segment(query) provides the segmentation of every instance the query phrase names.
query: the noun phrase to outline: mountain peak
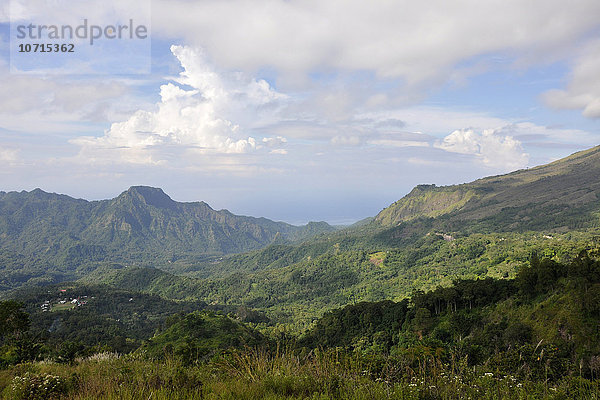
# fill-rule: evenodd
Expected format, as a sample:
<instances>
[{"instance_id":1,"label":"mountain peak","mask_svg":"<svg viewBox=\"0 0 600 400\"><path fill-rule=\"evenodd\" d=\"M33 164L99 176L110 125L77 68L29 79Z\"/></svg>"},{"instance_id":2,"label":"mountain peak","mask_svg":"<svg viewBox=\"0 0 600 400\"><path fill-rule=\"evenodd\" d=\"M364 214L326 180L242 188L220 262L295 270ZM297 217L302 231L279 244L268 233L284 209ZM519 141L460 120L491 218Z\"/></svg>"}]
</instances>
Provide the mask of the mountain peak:
<instances>
[{"instance_id":1,"label":"mountain peak","mask_svg":"<svg viewBox=\"0 0 600 400\"><path fill-rule=\"evenodd\" d=\"M175 205L175 201L172 200L162 189L153 187L145 186L132 186L125 192L120 196L127 196L142 201L146 204L159 208L171 208Z\"/></svg>"}]
</instances>

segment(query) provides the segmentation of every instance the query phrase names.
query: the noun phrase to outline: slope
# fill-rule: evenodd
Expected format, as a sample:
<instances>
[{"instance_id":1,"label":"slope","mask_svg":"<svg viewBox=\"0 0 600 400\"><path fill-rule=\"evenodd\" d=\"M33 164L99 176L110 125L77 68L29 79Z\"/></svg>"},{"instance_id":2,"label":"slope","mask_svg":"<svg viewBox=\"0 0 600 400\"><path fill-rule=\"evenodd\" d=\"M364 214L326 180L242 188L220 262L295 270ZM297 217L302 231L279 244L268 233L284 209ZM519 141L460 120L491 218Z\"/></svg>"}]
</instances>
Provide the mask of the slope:
<instances>
[{"instance_id":1,"label":"slope","mask_svg":"<svg viewBox=\"0 0 600 400\"><path fill-rule=\"evenodd\" d=\"M102 280L119 287L131 287L173 298L200 299L209 303L228 304L242 304L265 311L272 320L302 325L327 309L356 301L400 300L410 295L413 290L430 290L440 285L449 286L454 279L483 277L504 278L514 277L518 269L526 264L531 253L536 251L553 260L567 263L584 248L597 254L600 244L598 222L600 183L600 148L594 148L547 165L500 176L485 178L468 184L445 187L419 186L409 194L380 213L375 220L367 224L321 235L298 245L275 244L253 252L228 256L222 260L195 264L186 272L187 277L178 277L153 270L151 275L141 269L111 269L89 278Z\"/></svg>"},{"instance_id":2,"label":"slope","mask_svg":"<svg viewBox=\"0 0 600 400\"><path fill-rule=\"evenodd\" d=\"M197 260L210 256L241 252L260 248L274 242L299 241L334 228L323 222L297 226L265 219L235 215L226 210L214 210L205 202L181 203L174 201L160 189L135 185L115 199L91 202L67 196L47 193L39 189L28 192L0 192L0 254L2 265L0 288L16 287L32 279L47 275L45 280L35 280L31 283L49 282L75 278L79 275L78 269L94 269L93 262L119 262L145 264L149 262L170 263L180 260Z\"/></svg>"},{"instance_id":3,"label":"slope","mask_svg":"<svg viewBox=\"0 0 600 400\"><path fill-rule=\"evenodd\" d=\"M598 226L600 222L598 211L600 210L600 146L588 150L582 151L552 163L499 176L488 177L469 183L443 187L432 185L419 185L407 195L382 211L376 216L376 221L384 227L390 227L422 218L433 218L437 220L433 226L455 231L480 232L499 231L552 230L561 231Z\"/></svg>"}]
</instances>

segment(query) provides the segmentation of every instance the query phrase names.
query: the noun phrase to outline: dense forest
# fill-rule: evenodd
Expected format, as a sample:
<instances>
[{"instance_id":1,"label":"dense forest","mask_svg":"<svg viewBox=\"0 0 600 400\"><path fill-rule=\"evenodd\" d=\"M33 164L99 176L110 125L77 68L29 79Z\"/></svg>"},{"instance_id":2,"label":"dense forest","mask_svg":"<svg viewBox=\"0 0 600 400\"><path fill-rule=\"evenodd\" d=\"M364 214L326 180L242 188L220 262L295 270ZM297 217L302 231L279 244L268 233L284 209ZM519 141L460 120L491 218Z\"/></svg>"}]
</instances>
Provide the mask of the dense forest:
<instances>
[{"instance_id":1,"label":"dense forest","mask_svg":"<svg viewBox=\"0 0 600 400\"><path fill-rule=\"evenodd\" d=\"M335 241L324 238L314 239L298 246L272 245L258 251L231 256L211 266L210 276L204 277L192 272L183 275L158 269L116 265L100 267L80 281L87 284L101 282L113 287L136 290L176 300L198 301L233 306L243 305L263 312L270 318L296 331L304 329L324 312L353 302L389 300L398 301L411 295L414 290L431 290L440 285L447 286L457 279L514 278L517 270L528 263L529 255L536 250L543 257L568 264L582 248L596 255L600 248L599 231L591 230L584 232L554 233L548 234L534 232L460 235L455 233L451 240L445 240L442 233L434 231L412 241L411 245L396 247L371 244L349 237L342 241Z\"/></svg>"},{"instance_id":2,"label":"dense forest","mask_svg":"<svg viewBox=\"0 0 600 400\"><path fill-rule=\"evenodd\" d=\"M597 379L600 372L600 262L584 251L566 264L532 254L528 264L519 270L514 279L466 279L427 292L417 291L403 301L358 302L326 313L303 332L272 329L267 333L257 330L266 317L250 309L211 309L208 304L165 300L155 296L101 287L74 286L25 292L19 301L9 300L1 303L0 389L7 398L45 398L65 396L72 398L181 398L185 398L253 398L367 398L430 398L484 397L489 398L592 398L600 393ZM97 374L114 383L101 384Z\"/></svg>"}]
</instances>

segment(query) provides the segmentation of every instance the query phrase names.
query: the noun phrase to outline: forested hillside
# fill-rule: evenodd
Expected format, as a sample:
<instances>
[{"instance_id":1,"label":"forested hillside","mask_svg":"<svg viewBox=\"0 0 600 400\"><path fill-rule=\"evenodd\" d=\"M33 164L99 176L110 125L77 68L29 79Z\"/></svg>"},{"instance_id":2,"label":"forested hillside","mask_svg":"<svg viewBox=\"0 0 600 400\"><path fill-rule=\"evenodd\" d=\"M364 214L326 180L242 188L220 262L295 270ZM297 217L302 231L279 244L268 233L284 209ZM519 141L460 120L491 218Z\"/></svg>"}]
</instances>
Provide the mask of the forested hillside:
<instances>
[{"instance_id":1,"label":"forested hillside","mask_svg":"<svg viewBox=\"0 0 600 400\"><path fill-rule=\"evenodd\" d=\"M31 392L46 393L39 398L209 398L217 393L230 398L341 398L347 392L358 398L480 398L494 392L493 398L590 398L599 397L600 245L599 148L595 148L547 165L454 187L420 186L375 217L339 231L322 222L300 227L213 210L204 203L176 203L158 189L134 187L113 200L90 202L38 191L0 194L0 217L2 289L0 347L0 389L7 398L29 398Z\"/></svg>"},{"instance_id":2,"label":"forested hillside","mask_svg":"<svg viewBox=\"0 0 600 400\"><path fill-rule=\"evenodd\" d=\"M51 310L34 310L31 306L45 296L40 292L25 296L27 307L13 301L0 302L0 316L3 322L0 338L0 392L7 398L30 398L32 392L47 398L60 395L76 398L146 397L175 398L197 398L226 395L232 398L399 398L403 399L446 398L510 398L588 399L600 394L597 378L600 371L600 336L597 328L600 317L600 262L582 252L569 263L559 263L533 254L528 265L520 270L515 279L456 280L452 285L426 292L416 291L404 301L361 302L328 312L299 336L278 329L265 336L243 322L248 310L227 316L219 312L203 310L189 311L200 304L183 303L178 307L153 297L116 292L107 297L101 288L71 287L45 297L89 299L89 303L70 307L51 301ZM142 326L144 319L160 321L153 330L121 329L126 336L116 341L111 331L119 326ZM112 309L113 325L96 331L93 322L106 318L85 310ZM127 357L112 353L124 344L131 346ZM59 329L67 337L76 337L63 343L53 341ZM162 301L164 309L160 315L147 310ZM43 328L43 318L54 321L50 329ZM175 311L179 307L181 312L165 318L166 313Z\"/></svg>"},{"instance_id":3,"label":"forested hillside","mask_svg":"<svg viewBox=\"0 0 600 400\"><path fill-rule=\"evenodd\" d=\"M90 202L61 195L47 193L37 189L30 192L0 192L0 290L19 286L28 282L32 284L49 283L78 278L97 267L98 263L108 262L135 263L140 265L155 264L183 264L209 257L261 248L273 242L296 242L335 229L324 222L307 224L299 227L262 218L237 216L226 210L215 211L205 202L187 203L175 202L160 189L138 186L131 188L114 199Z\"/></svg>"},{"instance_id":4,"label":"forested hillside","mask_svg":"<svg viewBox=\"0 0 600 400\"><path fill-rule=\"evenodd\" d=\"M545 235L538 233L512 234L477 234L445 240L441 234L431 234L403 248L375 247L370 250L341 250L341 246L316 246L312 248L307 244L297 247L274 245L257 252L237 256L212 266L221 270L208 277L179 276L156 269L116 266L100 268L81 280L88 283L101 282L118 288L142 291L173 299L198 300L210 303L234 306L245 305L265 312L269 318L288 325L293 329L301 329L327 310L350 303L363 301L400 300L407 297L415 290L431 290L439 285L448 286L456 279L495 278L513 278L521 267L527 264L532 251L558 262L571 262L583 248L595 255L600 254L600 234L591 232Z\"/></svg>"}]
</instances>

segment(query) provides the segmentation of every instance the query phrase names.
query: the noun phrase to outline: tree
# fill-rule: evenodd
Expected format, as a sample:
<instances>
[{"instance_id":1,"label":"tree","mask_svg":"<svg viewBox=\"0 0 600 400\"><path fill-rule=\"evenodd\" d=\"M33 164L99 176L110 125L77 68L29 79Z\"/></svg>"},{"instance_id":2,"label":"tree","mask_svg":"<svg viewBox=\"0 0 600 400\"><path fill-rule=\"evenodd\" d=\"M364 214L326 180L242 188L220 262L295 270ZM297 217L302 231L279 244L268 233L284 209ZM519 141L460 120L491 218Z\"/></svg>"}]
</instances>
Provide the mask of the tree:
<instances>
[{"instance_id":1,"label":"tree","mask_svg":"<svg viewBox=\"0 0 600 400\"><path fill-rule=\"evenodd\" d=\"M531 258L529 266L523 265L519 270L516 277L516 283L518 287L521 294L526 297L530 297L534 295L536 289L538 276L537 273L537 269L540 263L538 258L536 254L534 253Z\"/></svg>"},{"instance_id":2,"label":"tree","mask_svg":"<svg viewBox=\"0 0 600 400\"><path fill-rule=\"evenodd\" d=\"M0 339L4 340L8 337L12 337L19 338L23 333L29 329L30 323L29 315L23 311L23 304L13 300L0 301Z\"/></svg>"}]
</instances>

